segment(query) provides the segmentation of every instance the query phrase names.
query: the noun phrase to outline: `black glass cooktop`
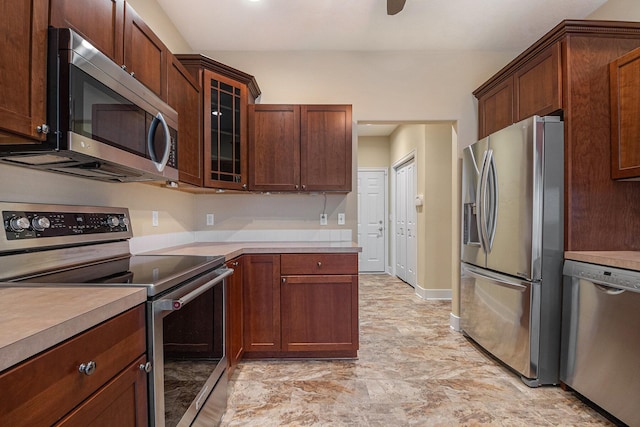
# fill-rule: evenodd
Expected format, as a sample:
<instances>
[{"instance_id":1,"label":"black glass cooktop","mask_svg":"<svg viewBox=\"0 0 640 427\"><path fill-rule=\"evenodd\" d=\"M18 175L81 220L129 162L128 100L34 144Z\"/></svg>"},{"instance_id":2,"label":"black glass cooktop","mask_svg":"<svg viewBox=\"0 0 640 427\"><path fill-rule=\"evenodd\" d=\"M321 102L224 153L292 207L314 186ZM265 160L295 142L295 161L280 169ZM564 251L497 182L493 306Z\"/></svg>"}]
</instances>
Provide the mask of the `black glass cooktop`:
<instances>
[{"instance_id":1,"label":"black glass cooktop","mask_svg":"<svg viewBox=\"0 0 640 427\"><path fill-rule=\"evenodd\" d=\"M148 288L148 295L155 295L191 279L206 272L219 268L224 262L224 256L153 255L135 255L128 257L88 264L13 280L23 285L56 284L61 286L68 285L74 285L101 284L113 286L119 284L131 286L143 286Z\"/></svg>"}]
</instances>

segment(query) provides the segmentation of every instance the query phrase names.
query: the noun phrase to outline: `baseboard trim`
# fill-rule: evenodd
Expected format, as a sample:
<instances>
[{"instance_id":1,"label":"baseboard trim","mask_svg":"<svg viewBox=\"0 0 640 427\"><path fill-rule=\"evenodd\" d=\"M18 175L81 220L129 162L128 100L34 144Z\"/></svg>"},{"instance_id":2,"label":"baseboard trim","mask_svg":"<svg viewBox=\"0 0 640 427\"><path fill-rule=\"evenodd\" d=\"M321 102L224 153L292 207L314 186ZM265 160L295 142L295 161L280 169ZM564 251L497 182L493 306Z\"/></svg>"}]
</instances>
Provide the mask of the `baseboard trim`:
<instances>
[{"instance_id":1,"label":"baseboard trim","mask_svg":"<svg viewBox=\"0 0 640 427\"><path fill-rule=\"evenodd\" d=\"M452 313L450 313L450 328L455 331L460 332L461 332L460 323L460 317L455 315Z\"/></svg>"},{"instance_id":2,"label":"baseboard trim","mask_svg":"<svg viewBox=\"0 0 640 427\"><path fill-rule=\"evenodd\" d=\"M449 289L426 289L416 286L415 291L416 295L423 299L428 300L452 300L452 291Z\"/></svg>"}]
</instances>

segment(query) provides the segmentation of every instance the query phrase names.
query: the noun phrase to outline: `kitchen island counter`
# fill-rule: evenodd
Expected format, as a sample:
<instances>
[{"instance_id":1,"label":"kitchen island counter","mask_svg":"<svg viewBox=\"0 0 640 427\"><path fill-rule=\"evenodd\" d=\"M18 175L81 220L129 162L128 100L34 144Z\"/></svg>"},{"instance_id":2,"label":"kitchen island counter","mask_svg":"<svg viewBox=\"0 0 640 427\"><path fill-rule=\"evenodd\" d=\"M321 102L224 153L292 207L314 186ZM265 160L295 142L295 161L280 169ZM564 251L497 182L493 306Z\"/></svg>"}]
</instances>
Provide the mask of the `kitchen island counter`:
<instances>
[{"instance_id":1,"label":"kitchen island counter","mask_svg":"<svg viewBox=\"0 0 640 427\"><path fill-rule=\"evenodd\" d=\"M6 283L0 286L0 296L4 307L0 314L0 371L4 370L129 309L146 301L146 289L139 287L116 286L98 287L69 286L41 287L36 286L22 287Z\"/></svg>"},{"instance_id":2,"label":"kitchen island counter","mask_svg":"<svg viewBox=\"0 0 640 427\"><path fill-rule=\"evenodd\" d=\"M612 267L627 269L631 270L640 271L640 252L636 251L567 251L565 254L565 259L579 261Z\"/></svg>"}]
</instances>

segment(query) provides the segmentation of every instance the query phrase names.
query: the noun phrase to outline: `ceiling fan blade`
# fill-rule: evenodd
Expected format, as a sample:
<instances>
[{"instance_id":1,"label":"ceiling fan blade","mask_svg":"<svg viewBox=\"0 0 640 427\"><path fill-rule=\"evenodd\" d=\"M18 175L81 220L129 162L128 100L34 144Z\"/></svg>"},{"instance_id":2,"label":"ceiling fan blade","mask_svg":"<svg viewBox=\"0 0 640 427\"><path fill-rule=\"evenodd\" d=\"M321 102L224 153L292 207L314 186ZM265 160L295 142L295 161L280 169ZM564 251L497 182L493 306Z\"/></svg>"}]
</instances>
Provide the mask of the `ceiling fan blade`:
<instances>
[{"instance_id":1,"label":"ceiling fan blade","mask_svg":"<svg viewBox=\"0 0 640 427\"><path fill-rule=\"evenodd\" d=\"M404 7L406 0L387 0L387 14L390 15L394 15L400 12Z\"/></svg>"}]
</instances>

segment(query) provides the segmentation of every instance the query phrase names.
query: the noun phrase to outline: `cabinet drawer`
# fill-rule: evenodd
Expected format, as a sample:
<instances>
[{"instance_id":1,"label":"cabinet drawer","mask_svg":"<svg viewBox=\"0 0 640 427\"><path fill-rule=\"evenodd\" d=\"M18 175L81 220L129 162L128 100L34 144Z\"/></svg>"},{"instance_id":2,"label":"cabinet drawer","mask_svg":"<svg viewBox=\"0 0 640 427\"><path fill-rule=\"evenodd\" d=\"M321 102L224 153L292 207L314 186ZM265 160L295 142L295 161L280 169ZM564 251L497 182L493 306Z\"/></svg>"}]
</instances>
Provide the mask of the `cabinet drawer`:
<instances>
[{"instance_id":1,"label":"cabinet drawer","mask_svg":"<svg viewBox=\"0 0 640 427\"><path fill-rule=\"evenodd\" d=\"M145 317L144 306L140 305L73 338L0 375L0 390L12 390L0 399L0 425L51 425L62 417L110 380L133 361L145 352ZM96 365L93 374L87 375L79 372L79 365L94 361Z\"/></svg>"},{"instance_id":2,"label":"cabinet drawer","mask_svg":"<svg viewBox=\"0 0 640 427\"><path fill-rule=\"evenodd\" d=\"M333 253L331 254L324 253L320 254L281 254L281 275L289 275L330 274L357 274L358 266L358 262L357 253Z\"/></svg>"}]
</instances>

